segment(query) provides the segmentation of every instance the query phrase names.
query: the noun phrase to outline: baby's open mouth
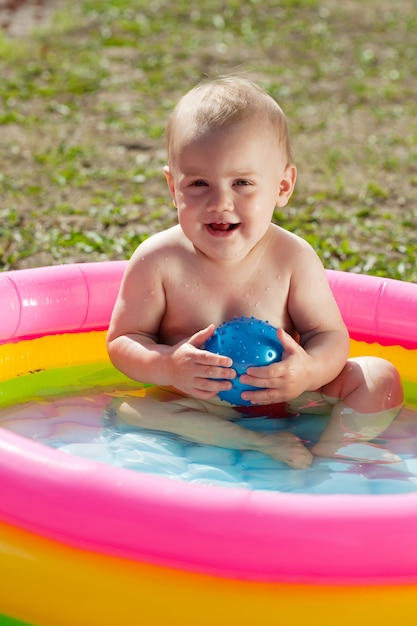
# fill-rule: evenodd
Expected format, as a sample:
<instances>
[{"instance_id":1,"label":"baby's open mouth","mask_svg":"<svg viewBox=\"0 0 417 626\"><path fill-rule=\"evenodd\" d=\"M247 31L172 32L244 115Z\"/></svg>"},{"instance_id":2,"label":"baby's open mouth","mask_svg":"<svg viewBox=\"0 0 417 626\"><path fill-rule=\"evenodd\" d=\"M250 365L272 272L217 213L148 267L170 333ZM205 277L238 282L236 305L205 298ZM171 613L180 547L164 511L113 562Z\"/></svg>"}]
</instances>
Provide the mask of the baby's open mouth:
<instances>
[{"instance_id":1,"label":"baby's open mouth","mask_svg":"<svg viewBox=\"0 0 417 626\"><path fill-rule=\"evenodd\" d=\"M216 231L229 231L233 230L238 227L238 224L224 223L209 223L209 228Z\"/></svg>"}]
</instances>

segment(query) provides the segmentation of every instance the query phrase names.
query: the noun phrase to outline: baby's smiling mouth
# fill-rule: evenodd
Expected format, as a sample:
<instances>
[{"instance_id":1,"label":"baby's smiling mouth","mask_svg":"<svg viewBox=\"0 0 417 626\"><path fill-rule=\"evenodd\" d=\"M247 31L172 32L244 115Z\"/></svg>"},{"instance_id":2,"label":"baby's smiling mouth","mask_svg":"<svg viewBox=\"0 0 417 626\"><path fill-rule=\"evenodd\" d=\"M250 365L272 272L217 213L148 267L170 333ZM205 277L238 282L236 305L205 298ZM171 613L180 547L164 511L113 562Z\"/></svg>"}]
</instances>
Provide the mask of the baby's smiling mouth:
<instances>
[{"instance_id":1,"label":"baby's smiling mouth","mask_svg":"<svg viewBox=\"0 0 417 626\"><path fill-rule=\"evenodd\" d=\"M208 225L211 230L224 232L233 230L239 226L239 224L233 223L229 223L217 222L215 223L211 223Z\"/></svg>"}]
</instances>

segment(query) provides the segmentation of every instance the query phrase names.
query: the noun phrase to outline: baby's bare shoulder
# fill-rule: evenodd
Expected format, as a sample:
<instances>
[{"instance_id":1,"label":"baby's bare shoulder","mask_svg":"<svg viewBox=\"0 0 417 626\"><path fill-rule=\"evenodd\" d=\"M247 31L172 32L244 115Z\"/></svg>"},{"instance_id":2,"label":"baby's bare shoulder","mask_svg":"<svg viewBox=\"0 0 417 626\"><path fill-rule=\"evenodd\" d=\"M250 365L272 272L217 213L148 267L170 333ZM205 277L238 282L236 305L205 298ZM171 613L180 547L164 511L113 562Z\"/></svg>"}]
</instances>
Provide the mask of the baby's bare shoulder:
<instances>
[{"instance_id":1,"label":"baby's bare shoulder","mask_svg":"<svg viewBox=\"0 0 417 626\"><path fill-rule=\"evenodd\" d=\"M159 260L166 261L176 257L182 253L186 253L188 245L188 241L183 234L179 226L175 226L166 230L154 234L143 241L138 247L133 254L130 261L132 265L143 265L143 263L157 263Z\"/></svg>"},{"instance_id":2,"label":"baby's bare shoulder","mask_svg":"<svg viewBox=\"0 0 417 626\"><path fill-rule=\"evenodd\" d=\"M156 233L143 240L136 250L134 254L158 252L168 246L168 248L182 245L183 234L181 229L177 225L167 229Z\"/></svg>"},{"instance_id":3,"label":"baby's bare shoulder","mask_svg":"<svg viewBox=\"0 0 417 626\"><path fill-rule=\"evenodd\" d=\"M271 223L270 235L271 234L270 244L272 244L269 248L283 255L292 256L294 253L298 255L302 253L307 255L316 255L311 245L303 238L296 234L286 230L281 227Z\"/></svg>"}]
</instances>

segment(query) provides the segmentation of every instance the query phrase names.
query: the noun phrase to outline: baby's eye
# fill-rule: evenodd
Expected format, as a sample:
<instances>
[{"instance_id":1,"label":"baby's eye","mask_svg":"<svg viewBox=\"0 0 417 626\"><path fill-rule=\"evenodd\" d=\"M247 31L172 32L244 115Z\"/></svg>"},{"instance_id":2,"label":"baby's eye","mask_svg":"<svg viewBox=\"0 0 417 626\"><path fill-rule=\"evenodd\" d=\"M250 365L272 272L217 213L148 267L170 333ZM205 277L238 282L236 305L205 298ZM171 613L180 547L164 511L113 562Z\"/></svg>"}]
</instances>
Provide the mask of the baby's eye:
<instances>
[{"instance_id":1,"label":"baby's eye","mask_svg":"<svg viewBox=\"0 0 417 626\"><path fill-rule=\"evenodd\" d=\"M239 179L235 181L235 184L239 186L243 186L250 185L250 182L247 180L243 179Z\"/></svg>"},{"instance_id":2,"label":"baby's eye","mask_svg":"<svg viewBox=\"0 0 417 626\"><path fill-rule=\"evenodd\" d=\"M193 181L191 184L191 186L197 186L195 187L202 186L207 186L207 182L201 179L200 179Z\"/></svg>"}]
</instances>

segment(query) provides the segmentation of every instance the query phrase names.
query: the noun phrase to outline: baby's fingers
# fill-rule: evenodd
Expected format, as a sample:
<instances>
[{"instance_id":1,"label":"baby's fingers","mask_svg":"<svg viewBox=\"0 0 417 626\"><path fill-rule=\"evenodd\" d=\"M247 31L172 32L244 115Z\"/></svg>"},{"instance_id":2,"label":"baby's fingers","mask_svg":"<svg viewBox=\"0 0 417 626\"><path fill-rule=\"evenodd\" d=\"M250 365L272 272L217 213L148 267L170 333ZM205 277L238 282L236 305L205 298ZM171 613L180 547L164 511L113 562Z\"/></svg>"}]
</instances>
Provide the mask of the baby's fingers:
<instances>
[{"instance_id":1,"label":"baby's fingers","mask_svg":"<svg viewBox=\"0 0 417 626\"><path fill-rule=\"evenodd\" d=\"M279 379L284 376L287 366L282 363L276 363L264 366L256 366L247 368L246 373L242 374L239 380L244 384L260 387L274 387Z\"/></svg>"},{"instance_id":2,"label":"baby's fingers","mask_svg":"<svg viewBox=\"0 0 417 626\"><path fill-rule=\"evenodd\" d=\"M199 331L193 335L191 337L188 341L188 343L196 347L200 347L204 345L204 344L213 334L216 328L214 324L211 324L207 327Z\"/></svg>"},{"instance_id":3,"label":"baby's fingers","mask_svg":"<svg viewBox=\"0 0 417 626\"><path fill-rule=\"evenodd\" d=\"M224 379L204 378L197 378L194 383L195 388L193 396L194 394L197 397L203 397L203 396L195 394L196 391L204 393L208 398L209 394L212 398L213 397L222 391L226 391L231 389L232 385L230 381Z\"/></svg>"},{"instance_id":4,"label":"baby's fingers","mask_svg":"<svg viewBox=\"0 0 417 626\"><path fill-rule=\"evenodd\" d=\"M199 376L209 379L224 380L233 380L236 376L236 371L231 367L232 361L230 358L211 354L213 353L206 353L202 352L200 361L199 362Z\"/></svg>"},{"instance_id":5,"label":"baby's fingers","mask_svg":"<svg viewBox=\"0 0 417 626\"><path fill-rule=\"evenodd\" d=\"M233 364L233 360L228 356L220 355L204 350L200 350L197 359L199 364L208 367L226 368L230 368Z\"/></svg>"},{"instance_id":6,"label":"baby's fingers","mask_svg":"<svg viewBox=\"0 0 417 626\"><path fill-rule=\"evenodd\" d=\"M242 400L250 402L253 405L268 405L288 401L287 394L282 391L278 389L265 389L267 388L256 391L243 391L241 395Z\"/></svg>"}]
</instances>

